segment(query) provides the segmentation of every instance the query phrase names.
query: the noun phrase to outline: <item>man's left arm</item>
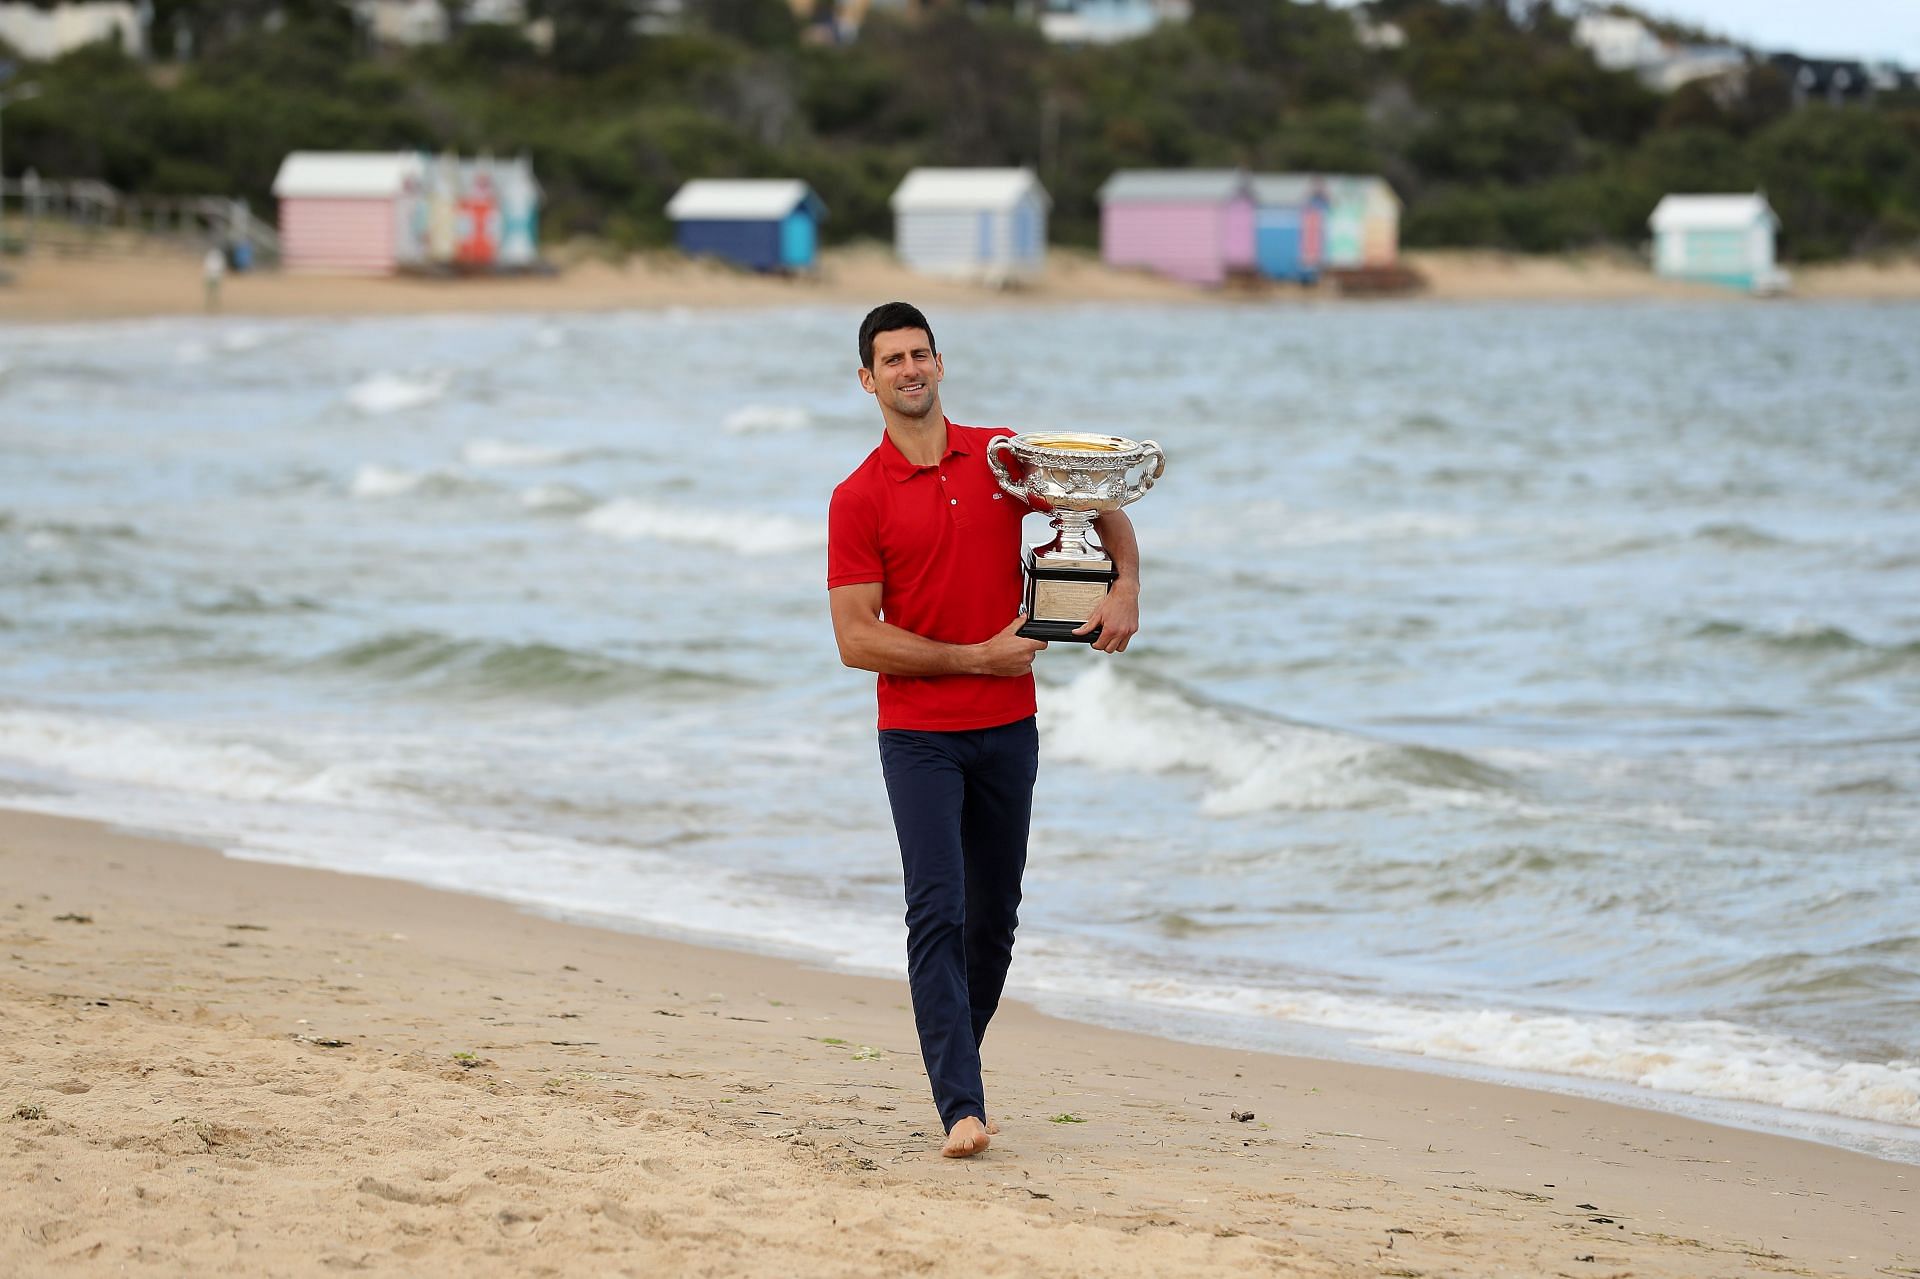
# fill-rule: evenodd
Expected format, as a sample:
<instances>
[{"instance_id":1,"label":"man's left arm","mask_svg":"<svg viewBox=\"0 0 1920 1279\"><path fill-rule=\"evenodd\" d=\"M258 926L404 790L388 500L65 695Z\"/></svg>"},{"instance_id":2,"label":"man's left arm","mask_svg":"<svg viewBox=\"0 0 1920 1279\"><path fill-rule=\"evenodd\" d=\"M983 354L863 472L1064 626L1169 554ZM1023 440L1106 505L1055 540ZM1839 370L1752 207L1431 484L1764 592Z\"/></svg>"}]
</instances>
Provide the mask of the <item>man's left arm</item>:
<instances>
[{"instance_id":1,"label":"man's left arm","mask_svg":"<svg viewBox=\"0 0 1920 1279\"><path fill-rule=\"evenodd\" d=\"M1138 544L1131 521L1124 511L1115 510L1097 515L1095 523L1100 542L1117 573L1117 578L1107 596L1075 633L1083 634L1099 626L1101 634L1091 647L1107 653L1123 653L1139 628L1138 601L1140 588Z\"/></svg>"}]
</instances>

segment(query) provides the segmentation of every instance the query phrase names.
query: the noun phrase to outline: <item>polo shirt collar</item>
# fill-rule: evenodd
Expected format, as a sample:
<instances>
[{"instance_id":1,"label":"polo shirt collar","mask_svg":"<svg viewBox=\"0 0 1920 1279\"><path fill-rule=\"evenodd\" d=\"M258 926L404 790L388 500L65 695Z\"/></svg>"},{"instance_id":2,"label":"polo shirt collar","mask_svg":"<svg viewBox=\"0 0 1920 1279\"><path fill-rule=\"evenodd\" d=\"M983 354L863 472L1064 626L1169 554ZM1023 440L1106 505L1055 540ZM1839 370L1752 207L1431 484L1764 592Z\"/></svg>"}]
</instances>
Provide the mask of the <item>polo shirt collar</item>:
<instances>
[{"instance_id":1,"label":"polo shirt collar","mask_svg":"<svg viewBox=\"0 0 1920 1279\"><path fill-rule=\"evenodd\" d=\"M908 480L921 471L932 468L917 466L906 459L888 433L883 433L883 440L880 452L883 472L891 479L897 482ZM965 439L959 428L948 419L943 418L947 433L946 450L942 459L956 455L966 455L969 451Z\"/></svg>"}]
</instances>

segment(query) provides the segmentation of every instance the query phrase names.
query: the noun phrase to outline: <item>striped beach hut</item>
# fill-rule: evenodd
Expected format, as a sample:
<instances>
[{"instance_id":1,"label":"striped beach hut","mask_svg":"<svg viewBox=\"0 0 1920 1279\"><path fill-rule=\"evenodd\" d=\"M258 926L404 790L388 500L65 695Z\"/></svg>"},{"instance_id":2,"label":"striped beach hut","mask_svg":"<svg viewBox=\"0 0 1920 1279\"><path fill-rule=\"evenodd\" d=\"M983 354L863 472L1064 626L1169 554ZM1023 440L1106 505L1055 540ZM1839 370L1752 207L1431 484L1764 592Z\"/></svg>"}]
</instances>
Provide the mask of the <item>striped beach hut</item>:
<instances>
[{"instance_id":1,"label":"striped beach hut","mask_svg":"<svg viewBox=\"0 0 1920 1279\"><path fill-rule=\"evenodd\" d=\"M1398 234L1401 203L1389 184L1377 175L1314 175L1325 191L1328 202L1323 266L1335 269L1394 265L1398 259Z\"/></svg>"},{"instance_id":2,"label":"striped beach hut","mask_svg":"<svg viewBox=\"0 0 1920 1279\"><path fill-rule=\"evenodd\" d=\"M1255 201L1252 180L1244 170L1130 170L1114 173L1100 189L1102 259L1113 266L1147 268L1176 279L1218 285L1230 275L1249 272L1255 268Z\"/></svg>"},{"instance_id":3,"label":"striped beach hut","mask_svg":"<svg viewBox=\"0 0 1920 1279\"><path fill-rule=\"evenodd\" d=\"M895 250L906 267L927 274L1001 284L1036 278L1044 270L1050 198L1033 171L1025 168L912 169L889 200L895 215Z\"/></svg>"},{"instance_id":4,"label":"striped beach hut","mask_svg":"<svg viewBox=\"0 0 1920 1279\"><path fill-rule=\"evenodd\" d=\"M1324 253L1326 216L1329 204L1322 181L1312 175L1272 174L1254 176L1256 264L1263 277L1309 283L1318 277Z\"/></svg>"},{"instance_id":5,"label":"striped beach hut","mask_svg":"<svg viewBox=\"0 0 1920 1279\"><path fill-rule=\"evenodd\" d=\"M413 215L426 181L426 161L417 153L312 152L296 151L285 157L271 188L278 201L283 266L291 271L367 274L389 274L424 260L425 250Z\"/></svg>"},{"instance_id":6,"label":"striped beach hut","mask_svg":"<svg viewBox=\"0 0 1920 1279\"><path fill-rule=\"evenodd\" d=\"M807 271L817 266L818 228L827 215L826 206L806 182L796 179L755 179L733 180L699 179L686 182L666 205L666 213L675 222L677 244L687 254L717 257L756 271Z\"/></svg>"},{"instance_id":7,"label":"striped beach hut","mask_svg":"<svg viewBox=\"0 0 1920 1279\"><path fill-rule=\"evenodd\" d=\"M1763 195L1758 194L1668 195L1659 202L1649 220L1655 236L1654 257L1655 272L1663 277L1712 283L1757 292L1777 291L1787 285L1787 275L1777 268L1775 238L1781 224Z\"/></svg>"}]
</instances>

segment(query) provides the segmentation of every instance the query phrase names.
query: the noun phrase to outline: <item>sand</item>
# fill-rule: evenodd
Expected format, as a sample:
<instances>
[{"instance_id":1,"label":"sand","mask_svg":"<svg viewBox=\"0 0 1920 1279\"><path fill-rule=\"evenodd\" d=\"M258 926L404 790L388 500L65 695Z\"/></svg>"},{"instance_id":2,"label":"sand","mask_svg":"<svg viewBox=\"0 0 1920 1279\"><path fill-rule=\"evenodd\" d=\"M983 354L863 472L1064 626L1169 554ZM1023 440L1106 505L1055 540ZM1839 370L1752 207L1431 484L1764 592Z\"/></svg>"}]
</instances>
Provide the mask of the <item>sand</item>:
<instances>
[{"instance_id":1,"label":"sand","mask_svg":"<svg viewBox=\"0 0 1920 1279\"><path fill-rule=\"evenodd\" d=\"M1064 1022L1009 1003L987 1039L989 1099L1004 1130L989 1153L967 1162L942 1159L901 982L815 971L794 960L714 950L537 917L500 903L392 882L252 862L65 819L0 811L0 1183L0 1274L304 1274L930 1276L1920 1275L1920 1170L1820 1146L1592 1101L1431 1075L1180 1044Z\"/></svg>"},{"instance_id":2,"label":"sand","mask_svg":"<svg viewBox=\"0 0 1920 1279\"><path fill-rule=\"evenodd\" d=\"M818 275L798 278L765 277L660 251L612 262L583 248L554 250L557 274L511 278L381 279L290 275L272 272L228 276L222 288L221 311L252 316L365 315L487 311L585 311L656 307L761 307L810 304L866 306L895 297L945 308L976 305L1233 304L1252 306L1370 305L1367 301L1341 302L1328 287L1305 289L1283 283L1213 291L1105 266L1085 250L1054 249L1043 280L1011 290L929 279L906 272L881 245L828 250ZM204 310L199 260L171 252L129 252L91 259L42 253L11 264L14 281L0 288L0 322L38 322L196 314ZM1735 296L1717 288L1659 280L1630 254L1609 253L1540 257L1482 252L1421 252L1406 256L1429 286L1418 297L1433 301L1527 301L1722 300ZM1795 271L1793 299L1920 300L1920 261L1896 260L1880 264L1858 262Z\"/></svg>"}]
</instances>

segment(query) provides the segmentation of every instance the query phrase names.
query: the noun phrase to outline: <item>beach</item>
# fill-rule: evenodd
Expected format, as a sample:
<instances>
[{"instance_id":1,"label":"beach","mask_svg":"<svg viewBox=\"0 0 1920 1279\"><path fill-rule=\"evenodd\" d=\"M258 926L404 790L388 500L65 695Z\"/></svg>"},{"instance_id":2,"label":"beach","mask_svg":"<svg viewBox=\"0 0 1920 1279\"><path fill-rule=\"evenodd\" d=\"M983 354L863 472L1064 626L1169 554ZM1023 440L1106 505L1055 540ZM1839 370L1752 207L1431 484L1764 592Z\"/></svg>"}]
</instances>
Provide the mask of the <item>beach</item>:
<instances>
[{"instance_id":1,"label":"beach","mask_svg":"<svg viewBox=\"0 0 1920 1279\"><path fill-rule=\"evenodd\" d=\"M984 1157L941 1160L902 983L820 971L783 957L719 951L527 914L498 902L400 883L227 858L214 851L56 817L0 812L5 1024L0 1271L11 1274L120 1272L275 1275L344 1273L827 1275L1905 1275L1920 1269L1913 1168L1817 1145L1583 1099L1411 1072L1183 1044L1056 1020L1017 1004L1004 1006L987 1042L989 1098L1003 1131Z\"/></svg>"},{"instance_id":2,"label":"beach","mask_svg":"<svg viewBox=\"0 0 1920 1279\"><path fill-rule=\"evenodd\" d=\"M487 278L379 278L258 273L229 275L222 284L220 310L242 316L388 315L448 312L599 311L654 307L759 307L801 305L872 305L875 298L910 297L929 307L1036 305L1171 304L1315 305L1341 301L1331 288L1304 289L1288 283L1209 289L1103 265L1090 251L1055 248L1040 281L1008 290L927 278L906 271L882 245L858 245L828 250L816 275L792 277L758 275L663 250L615 258L584 246L555 248L553 274ZM42 254L12 263L15 281L0 291L0 321L60 321L197 314L205 309L198 257L152 249L93 258ZM1481 251L1423 251L1404 255L1427 284L1416 296L1436 301L1565 301L1724 300L1733 295L1716 287L1658 279L1635 257L1619 251L1540 256ZM1792 296L1806 299L1909 300L1920 298L1920 262L1899 258L1884 263L1852 262L1795 269Z\"/></svg>"}]
</instances>

